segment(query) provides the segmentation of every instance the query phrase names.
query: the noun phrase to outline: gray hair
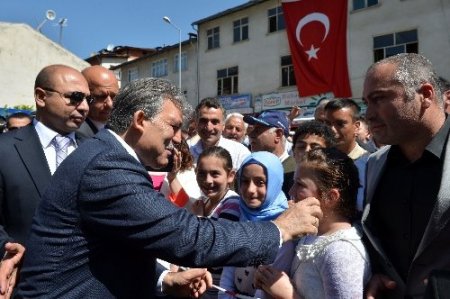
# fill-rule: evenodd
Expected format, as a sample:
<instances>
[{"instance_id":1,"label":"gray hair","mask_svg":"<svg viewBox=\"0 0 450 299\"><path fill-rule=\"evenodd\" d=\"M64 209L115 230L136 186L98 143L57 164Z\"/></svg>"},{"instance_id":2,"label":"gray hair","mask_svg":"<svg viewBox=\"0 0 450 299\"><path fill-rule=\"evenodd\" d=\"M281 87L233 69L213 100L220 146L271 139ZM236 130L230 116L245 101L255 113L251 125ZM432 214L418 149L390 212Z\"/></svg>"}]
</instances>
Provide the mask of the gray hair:
<instances>
[{"instance_id":1,"label":"gray hair","mask_svg":"<svg viewBox=\"0 0 450 299\"><path fill-rule=\"evenodd\" d=\"M423 83L430 83L433 87L438 103L442 103L442 97L438 77L434 71L432 63L425 57L419 54L413 53L403 53L383 59L377 62L370 67L367 72L371 72L376 66L383 64L391 64L396 65L396 68L393 79L404 87L406 96L408 101L413 100L415 94Z\"/></svg>"},{"instance_id":2,"label":"gray hair","mask_svg":"<svg viewBox=\"0 0 450 299\"><path fill-rule=\"evenodd\" d=\"M225 119L225 125L229 119L234 118L232 117L238 118L242 120L244 124L244 128L246 131L248 127L248 123L247 123L243 120L244 116L240 113L235 112L228 114Z\"/></svg>"},{"instance_id":3,"label":"gray hair","mask_svg":"<svg viewBox=\"0 0 450 299\"><path fill-rule=\"evenodd\" d=\"M131 82L121 89L115 99L113 109L108 123L108 127L115 132L119 134L123 133L128 129L132 122L133 116L135 112L142 110L148 119L153 120L162 110L164 100L171 100L182 112L184 116L188 115L192 109L178 89L174 84L167 80L156 78L142 78Z\"/></svg>"}]
</instances>

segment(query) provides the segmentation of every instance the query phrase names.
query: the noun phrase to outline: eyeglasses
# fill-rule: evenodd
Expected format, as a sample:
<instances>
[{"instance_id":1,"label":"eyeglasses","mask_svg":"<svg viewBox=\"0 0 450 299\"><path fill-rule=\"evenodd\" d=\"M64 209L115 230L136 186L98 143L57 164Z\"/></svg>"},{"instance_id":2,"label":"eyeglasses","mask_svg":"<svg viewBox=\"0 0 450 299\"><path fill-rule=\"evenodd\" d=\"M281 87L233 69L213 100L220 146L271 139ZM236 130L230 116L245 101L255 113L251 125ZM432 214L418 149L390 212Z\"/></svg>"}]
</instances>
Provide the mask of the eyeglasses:
<instances>
[{"instance_id":1,"label":"eyeglasses","mask_svg":"<svg viewBox=\"0 0 450 299\"><path fill-rule=\"evenodd\" d=\"M94 101L93 97L82 92L76 91L69 93L62 93L56 90L50 88L46 88L42 87L43 90L50 92L58 93L62 98L66 98L70 100L70 104L76 106L80 105L83 101L85 98L89 105L90 104Z\"/></svg>"}]
</instances>

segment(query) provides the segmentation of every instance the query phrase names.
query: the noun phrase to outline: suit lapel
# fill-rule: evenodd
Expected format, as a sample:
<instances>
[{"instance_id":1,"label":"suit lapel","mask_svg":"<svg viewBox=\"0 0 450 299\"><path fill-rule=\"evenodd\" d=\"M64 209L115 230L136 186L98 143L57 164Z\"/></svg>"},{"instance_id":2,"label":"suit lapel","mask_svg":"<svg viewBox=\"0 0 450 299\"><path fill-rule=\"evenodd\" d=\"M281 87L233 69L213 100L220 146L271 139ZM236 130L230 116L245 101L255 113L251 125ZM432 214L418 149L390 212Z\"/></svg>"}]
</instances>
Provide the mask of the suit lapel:
<instances>
[{"instance_id":1,"label":"suit lapel","mask_svg":"<svg viewBox=\"0 0 450 299\"><path fill-rule=\"evenodd\" d=\"M449 186L450 178L450 143L449 145L450 136L447 141L447 144L445 152L444 161L441 180L440 187L436 203L431 214L430 219L425 230L424 235L419 246L414 259L418 257L443 228L447 225L450 217L444 215L449 213L450 203L450 184Z\"/></svg>"},{"instance_id":2,"label":"suit lapel","mask_svg":"<svg viewBox=\"0 0 450 299\"><path fill-rule=\"evenodd\" d=\"M43 186L47 186L48 181L51 179L51 173L43 150L37 134L34 127L30 125L23 129L17 132L16 137L15 147L25 166L31 177L40 196L42 196L44 190Z\"/></svg>"}]
</instances>

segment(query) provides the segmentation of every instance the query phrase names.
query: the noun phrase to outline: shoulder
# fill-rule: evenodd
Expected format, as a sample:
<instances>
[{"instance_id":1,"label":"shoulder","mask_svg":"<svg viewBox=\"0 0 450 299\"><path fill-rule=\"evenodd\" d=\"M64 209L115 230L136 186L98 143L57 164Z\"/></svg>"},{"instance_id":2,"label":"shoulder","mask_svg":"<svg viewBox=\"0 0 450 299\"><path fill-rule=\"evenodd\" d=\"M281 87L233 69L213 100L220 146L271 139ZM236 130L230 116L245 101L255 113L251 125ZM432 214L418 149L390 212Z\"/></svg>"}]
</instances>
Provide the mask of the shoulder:
<instances>
[{"instance_id":1,"label":"shoulder","mask_svg":"<svg viewBox=\"0 0 450 299\"><path fill-rule=\"evenodd\" d=\"M295 171L296 166L296 162L294 158L291 155L282 162L283 167L286 173L287 172Z\"/></svg>"},{"instance_id":2,"label":"shoulder","mask_svg":"<svg viewBox=\"0 0 450 299\"><path fill-rule=\"evenodd\" d=\"M226 137L221 137L219 141L218 145L226 149L231 153L234 152L242 152L250 154L250 152L246 146L239 142L225 138Z\"/></svg>"}]
</instances>

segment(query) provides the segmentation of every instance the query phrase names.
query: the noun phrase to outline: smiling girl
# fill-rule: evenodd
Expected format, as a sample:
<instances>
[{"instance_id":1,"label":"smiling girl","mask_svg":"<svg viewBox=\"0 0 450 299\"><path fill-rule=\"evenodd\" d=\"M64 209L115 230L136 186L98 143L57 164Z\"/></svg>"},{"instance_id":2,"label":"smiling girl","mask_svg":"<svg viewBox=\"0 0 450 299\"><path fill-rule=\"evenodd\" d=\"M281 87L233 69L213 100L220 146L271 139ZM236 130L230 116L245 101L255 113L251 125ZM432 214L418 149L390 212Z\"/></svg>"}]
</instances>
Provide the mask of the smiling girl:
<instances>
[{"instance_id":1,"label":"smiling girl","mask_svg":"<svg viewBox=\"0 0 450 299\"><path fill-rule=\"evenodd\" d=\"M240 204L240 221L266 221L275 219L288 207L287 200L282 190L283 180L283 167L278 157L271 153L262 151L253 153L244 160L242 165L238 172L238 176L239 192L241 197ZM221 287L231 291L246 295L253 296L255 292L253 284L253 275L256 269L255 267L238 268L232 267L225 267L223 271L220 283ZM223 295L223 298L229 295Z\"/></svg>"}]
</instances>

